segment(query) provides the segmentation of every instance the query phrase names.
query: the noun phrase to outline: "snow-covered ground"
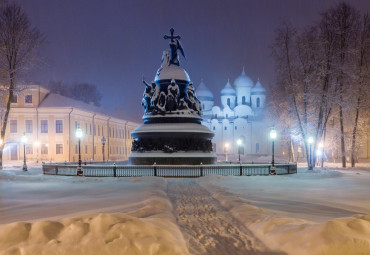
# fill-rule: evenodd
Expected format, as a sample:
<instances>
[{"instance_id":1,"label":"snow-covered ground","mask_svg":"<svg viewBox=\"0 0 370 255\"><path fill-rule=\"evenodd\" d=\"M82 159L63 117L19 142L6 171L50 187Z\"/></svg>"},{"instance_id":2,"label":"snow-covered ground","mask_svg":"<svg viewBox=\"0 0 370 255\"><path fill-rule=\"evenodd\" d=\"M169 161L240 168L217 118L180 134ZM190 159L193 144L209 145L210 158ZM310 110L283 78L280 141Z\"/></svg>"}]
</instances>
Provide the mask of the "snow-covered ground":
<instances>
[{"instance_id":1,"label":"snow-covered ground","mask_svg":"<svg viewBox=\"0 0 370 255\"><path fill-rule=\"evenodd\" d=\"M99 178L44 176L39 168L31 168L29 172L23 172L19 169L0 171L0 254L218 254L370 254L370 164L363 164L359 168L343 170L318 169L313 172L300 167L298 174L281 176L261 176L247 177L211 176L194 179L180 179L147 177L137 178Z\"/></svg>"}]
</instances>

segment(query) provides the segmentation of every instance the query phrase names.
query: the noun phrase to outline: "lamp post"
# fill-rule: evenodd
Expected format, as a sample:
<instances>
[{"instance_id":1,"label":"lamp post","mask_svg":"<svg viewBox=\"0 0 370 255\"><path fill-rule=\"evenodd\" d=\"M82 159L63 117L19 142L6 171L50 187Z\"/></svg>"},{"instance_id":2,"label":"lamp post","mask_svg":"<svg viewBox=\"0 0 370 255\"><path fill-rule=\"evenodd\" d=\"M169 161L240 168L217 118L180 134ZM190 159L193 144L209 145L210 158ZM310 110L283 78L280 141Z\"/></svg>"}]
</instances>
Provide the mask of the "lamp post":
<instances>
[{"instance_id":1,"label":"lamp post","mask_svg":"<svg viewBox=\"0 0 370 255\"><path fill-rule=\"evenodd\" d=\"M80 147L81 139L83 135L82 129L81 129L79 125L76 130L76 136L78 139L78 149L79 157L77 171L77 175L81 176L83 174L82 169L81 163L82 165L81 156L81 152Z\"/></svg>"},{"instance_id":2,"label":"lamp post","mask_svg":"<svg viewBox=\"0 0 370 255\"><path fill-rule=\"evenodd\" d=\"M36 163L40 162L39 161L39 152L40 142L39 141L35 141L34 144L36 148L37 154L37 158Z\"/></svg>"},{"instance_id":3,"label":"lamp post","mask_svg":"<svg viewBox=\"0 0 370 255\"><path fill-rule=\"evenodd\" d=\"M226 153L225 157L225 161L228 161L228 155L229 143L226 142L224 145L225 151L225 155Z\"/></svg>"},{"instance_id":4,"label":"lamp post","mask_svg":"<svg viewBox=\"0 0 370 255\"><path fill-rule=\"evenodd\" d=\"M106 139L103 135L101 139L102 145L102 150L103 158L103 162L105 162L105 153L104 146L105 148Z\"/></svg>"},{"instance_id":5,"label":"lamp post","mask_svg":"<svg viewBox=\"0 0 370 255\"><path fill-rule=\"evenodd\" d=\"M314 141L313 137L310 136L307 141L308 141L309 145L309 168L307 169L312 170L313 170L312 159L312 145Z\"/></svg>"},{"instance_id":6,"label":"lamp post","mask_svg":"<svg viewBox=\"0 0 370 255\"><path fill-rule=\"evenodd\" d=\"M270 132L270 137L272 140L272 167L275 167L274 152L274 142L277 136L277 133L274 127L273 127Z\"/></svg>"},{"instance_id":7,"label":"lamp post","mask_svg":"<svg viewBox=\"0 0 370 255\"><path fill-rule=\"evenodd\" d=\"M323 168L324 158L324 146L323 142L320 142L318 145L318 151L320 155L318 156L321 156L321 168Z\"/></svg>"},{"instance_id":8,"label":"lamp post","mask_svg":"<svg viewBox=\"0 0 370 255\"><path fill-rule=\"evenodd\" d=\"M239 163L241 163L240 154L240 149L242 144L242 140L240 139L237 140L238 149L239 159Z\"/></svg>"},{"instance_id":9,"label":"lamp post","mask_svg":"<svg viewBox=\"0 0 370 255\"><path fill-rule=\"evenodd\" d=\"M24 132L23 135L21 139L22 144L23 142L24 152L24 158L23 171L27 171L26 156L26 144L28 140L28 139L25 134Z\"/></svg>"}]
</instances>

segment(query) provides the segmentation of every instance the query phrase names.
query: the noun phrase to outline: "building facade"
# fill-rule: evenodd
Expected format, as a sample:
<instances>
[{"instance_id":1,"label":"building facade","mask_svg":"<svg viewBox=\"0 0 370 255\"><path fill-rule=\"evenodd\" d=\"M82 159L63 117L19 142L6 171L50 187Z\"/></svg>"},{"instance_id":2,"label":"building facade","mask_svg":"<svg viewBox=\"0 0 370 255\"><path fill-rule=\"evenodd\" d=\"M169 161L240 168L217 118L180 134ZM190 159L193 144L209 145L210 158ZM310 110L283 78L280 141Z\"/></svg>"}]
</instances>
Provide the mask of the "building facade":
<instances>
[{"instance_id":1,"label":"building facade","mask_svg":"<svg viewBox=\"0 0 370 255\"><path fill-rule=\"evenodd\" d=\"M213 141L213 148L217 155L235 155L239 153L239 148L241 154L256 155L266 155L271 153L271 143L268 137L270 128L264 122L265 111L266 91L261 84L259 80L254 84L252 80L247 76L243 70L240 76L237 77L232 86L228 80L225 86L221 91L221 106L214 106L214 94L209 90L203 82L196 88L197 96L201 102L203 114L203 119L202 124L211 129L215 134ZM241 141L241 145L237 145L237 140Z\"/></svg>"},{"instance_id":2,"label":"building facade","mask_svg":"<svg viewBox=\"0 0 370 255\"><path fill-rule=\"evenodd\" d=\"M6 131L3 159L5 163L24 159L24 146L21 142L21 138L24 134L27 138L25 149L27 161L54 161L61 162L65 161L74 162L78 161L78 141L75 135L75 132L78 126L83 130L83 136L81 140L81 159L84 161L102 161L104 152L105 160L116 161L122 161L127 160L131 150L132 139L130 134L132 130L138 126L138 123L129 120L115 113L111 113L101 108L51 92L47 89L38 85L31 85L13 98ZM102 141L103 135L106 141L103 150L103 145Z\"/></svg>"}]
</instances>

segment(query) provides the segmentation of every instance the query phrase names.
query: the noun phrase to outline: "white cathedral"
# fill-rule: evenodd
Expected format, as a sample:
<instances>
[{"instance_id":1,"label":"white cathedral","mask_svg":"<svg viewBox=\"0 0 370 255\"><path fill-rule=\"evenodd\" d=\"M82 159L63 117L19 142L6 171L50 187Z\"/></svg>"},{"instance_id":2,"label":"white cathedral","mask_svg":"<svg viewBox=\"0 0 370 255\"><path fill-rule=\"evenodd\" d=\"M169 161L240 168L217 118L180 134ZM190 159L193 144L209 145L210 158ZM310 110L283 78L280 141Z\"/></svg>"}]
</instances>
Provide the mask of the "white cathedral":
<instances>
[{"instance_id":1,"label":"white cathedral","mask_svg":"<svg viewBox=\"0 0 370 255\"><path fill-rule=\"evenodd\" d=\"M202 124L206 126L216 134L212 141L213 145L213 149L219 157L226 156L227 153L230 160L235 160L238 155L238 146L240 147L240 154L244 155L242 159L246 157L246 155L259 156L271 154L271 142L269 139L269 133L270 127L264 121L265 112L266 92L259 80L254 84L251 78L247 77L243 68L241 75L235 79L232 86L228 80L225 86L221 91L221 106L214 106L214 95L206 86L203 81L200 84L196 89L197 96L201 103L203 114L203 119ZM241 146L237 144L237 140L241 140Z\"/></svg>"}]
</instances>

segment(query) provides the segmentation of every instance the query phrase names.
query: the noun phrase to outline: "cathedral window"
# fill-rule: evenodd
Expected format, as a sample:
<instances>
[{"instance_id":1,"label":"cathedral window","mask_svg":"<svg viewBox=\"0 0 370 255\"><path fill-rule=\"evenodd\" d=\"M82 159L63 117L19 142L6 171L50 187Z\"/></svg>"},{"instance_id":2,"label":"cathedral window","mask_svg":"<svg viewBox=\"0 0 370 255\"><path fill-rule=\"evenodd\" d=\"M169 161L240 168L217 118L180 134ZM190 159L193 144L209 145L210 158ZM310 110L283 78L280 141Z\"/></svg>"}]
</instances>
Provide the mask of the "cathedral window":
<instances>
[{"instance_id":1,"label":"cathedral window","mask_svg":"<svg viewBox=\"0 0 370 255\"><path fill-rule=\"evenodd\" d=\"M256 153L259 153L260 149L259 143L256 143Z\"/></svg>"},{"instance_id":2,"label":"cathedral window","mask_svg":"<svg viewBox=\"0 0 370 255\"><path fill-rule=\"evenodd\" d=\"M261 107L260 106L260 98L258 97L256 101L257 108Z\"/></svg>"},{"instance_id":3,"label":"cathedral window","mask_svg":"<svg viewBox=\"0 0 370 255\"><path fill-rule=\"evenodd\" d=\"M237 130L237 126L235 126L235 130Z\"/></svg>"},{"instance_id":4,"label":"cathedral window","mask_svg":"<svg viewBox=\"0 0 370 255\"><path fill-rule=\"evenodd\" d=\"M215 126L213 126L213 130L215 130Z\"/></svg>"},{"instance_id":5,"label":"cathedral window","mask_svg":"<svg viewBox=\"0 0 370 255\"><path fill-rule=\"evenodd\" d=\"M224 127L224 130L227 130L227 127Z\"/></svg>"},{"instance_id":6,"label":"cathedral window","mask_svg":"<svg viewBox=\"0 0 370 255\"><path fill-rule=\"evenodd\" d=\"M230 100L230 98L227 98L227 104L230 108L231 103Z\"/></svg>"},{"instance_id":7,"label":"cathedral window","mask_svg":"<svg viewBox=\"0 0 370 255\"><path fill-rule=\"evenodd\" d=\"M226 118L228 118L228 114L226 114Z\"/></svg>"},{"instance_id":8,"label":"cathedral window","mask_svg":"<svg viewBox=\"0 0 370 255\"><path fill-rule=\"evenodd\" d=\"M246 99L244 95L242 98L242 104L246 104Z\"/></svg>"}]
</instances>

